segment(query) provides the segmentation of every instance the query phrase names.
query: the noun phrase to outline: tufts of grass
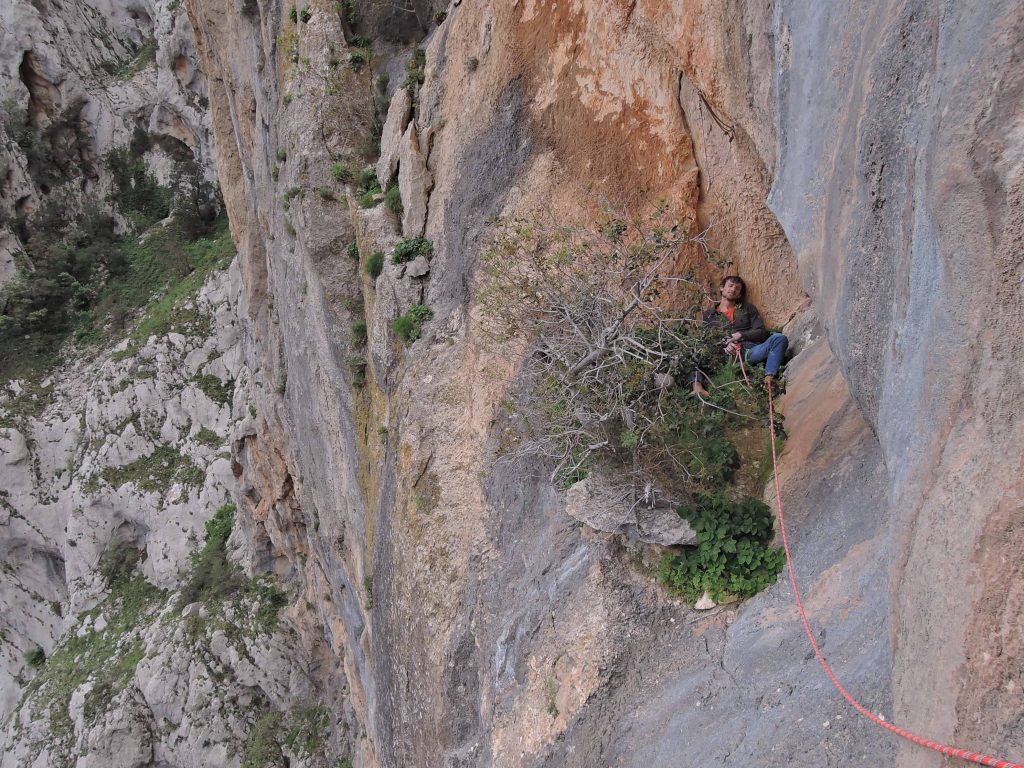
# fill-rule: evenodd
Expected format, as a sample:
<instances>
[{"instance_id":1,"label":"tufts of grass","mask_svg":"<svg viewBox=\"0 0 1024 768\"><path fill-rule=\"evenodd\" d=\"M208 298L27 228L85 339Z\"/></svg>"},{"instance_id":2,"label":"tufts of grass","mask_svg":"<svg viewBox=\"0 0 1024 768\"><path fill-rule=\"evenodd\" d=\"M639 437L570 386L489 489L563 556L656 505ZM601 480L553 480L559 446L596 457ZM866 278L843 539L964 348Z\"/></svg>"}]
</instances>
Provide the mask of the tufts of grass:
<instances>
[{"instance_id":1,"label":"tufts of grass","mask_svg":"<svg viewBox=\"0 0 1024 768\"><path fill-rule=\"evenodd\" d=\"M423 324L433 318L433 310L428 306L421 304L413 304L407 312L394 319L392 323L392 328L395 334L404 340L407 346L421 337Z\"/></svg>"},{"instance_id":2,"label":"tufts of grass","mask_svg":"<svg viewBox=\"0 0 1024 768\"><path fill-rule=\"evenodd\" d=\"M190 487L200 487L205 480L205 473L190 459L171 446L164 445L156 447L153 452L130 463L119 467L107 467L101 472L102 479L116 489L127 483L133 483L141 490L148 492L166 492L176 481Z\"/></svg>"},{"instance_id":3,"label":"tufts of grass","mask_svg":"<svg viewBox=\"0 0 1024 768\"><path fill-rule=\"evenodd\" d=\"M367 260L365 267L367 273L371 278L375 279L382 273L384 264L384 254L380 251L374 251Z\"/></svg>"}]
</instances>

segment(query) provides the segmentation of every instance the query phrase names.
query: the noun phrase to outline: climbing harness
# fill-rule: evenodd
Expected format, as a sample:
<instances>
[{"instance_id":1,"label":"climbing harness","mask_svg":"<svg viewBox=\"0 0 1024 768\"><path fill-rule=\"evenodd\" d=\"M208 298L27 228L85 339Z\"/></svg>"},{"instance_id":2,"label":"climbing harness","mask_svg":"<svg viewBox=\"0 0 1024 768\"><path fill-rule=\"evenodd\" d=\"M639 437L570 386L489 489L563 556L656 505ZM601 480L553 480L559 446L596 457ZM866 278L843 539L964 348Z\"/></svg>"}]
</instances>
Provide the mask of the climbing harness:
<instances>
[{"instance_id":1,"label":"climbing harness","mask_svg":"<svg viewBox=\"0 0 1024 768\"><path fill-rule=\"evenodd\" d=\"M767 383L774 483L779 524L786 556L787 567L792 588L803 626L814 652L825 673L839 692L856 711L875 724L905 739L948 756L959 758L981 765L997 768L1024 768L1019 764L977 753L925 739L890 723L870 712L855 699L841 684L826 661L812 633L799 592L785 526L781 494L776 447L775 420L772 381ZM748 387L750 383L745 370L741 353L738 349L736 355Z\"/></svg>"}]
</instances>

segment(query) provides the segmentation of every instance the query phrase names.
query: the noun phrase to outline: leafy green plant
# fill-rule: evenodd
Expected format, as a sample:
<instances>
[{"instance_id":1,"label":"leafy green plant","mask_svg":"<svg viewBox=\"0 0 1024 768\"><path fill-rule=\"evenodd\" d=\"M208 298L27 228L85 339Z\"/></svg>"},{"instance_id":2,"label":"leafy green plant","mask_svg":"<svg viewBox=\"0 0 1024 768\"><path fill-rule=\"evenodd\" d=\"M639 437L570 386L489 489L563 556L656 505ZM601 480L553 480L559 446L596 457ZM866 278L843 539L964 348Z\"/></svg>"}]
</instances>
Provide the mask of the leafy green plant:
<instances>
[{"instance_id":1,"label":"leafy green plant","mask_svg":"<svg viewBox=\"0 0 1024 768\"><path fill-rule=\"evenodd\" d=\"M367 362L365 358L359 355L350 355L347 359L347 363L352 380L352 385L358 389L366 385Z\"/></svg>"},{"instance_id":2,"label":"leafy green plant","mask_svg":"<svg viewBox=\"0 0 1024 768\"><path fill-rule=\"evenodd\" d=\"M286 162L288 154L286 147L280 147L277 151L276 158L279 163L283 163Z\"/></svg>"},{"instance_id":3,"label":"leafy green plant","mask_svg":"<svg viewBox=\"0 0 1024 768\"><path fill-rule=\"evenodd\" d=\"M45 651L41 647L36 646L25 653L24 658L26 663L30 666L36 668L40 667L45 663L46 657Z\"/></svg>"},{"instance_id":4,"label":"leafy green plant","mask_svg":"<svg viewBox=\"0 0 1024 768\"><path fill-rule=\"evenodd\" d=\"M371 57L369 53L362 49L351 50L348 56L348 63L354 70L359 71L369 62Z\"/></svg>"},{"instance_id":5,"label":"leafy green plant","mask_svg":"<svg viewBox=\"0 0 1024 768\"><path fill-rule=\"evenodd\" d=\"M397 216L403 215L403 206L400 191L397 182L394 182L385 193L384 200L386 208Z\"/></svg>"},{"instance_id":6,"label":"leafy green plant","mask_svg":"<svg viewBox=\"0 0 1024 768\"><path fill-rule=\"evenodd\" d=\"M296 6L292 5L289 10L288 15L289 18L292 23L298 23L298 12Z\"/></svg>"},{"instance_id":7,"label":"leafy green plant","mask_svg":"<svg viewBox=\"0 0 1024 768\"><path fill-rule=\"evenodd\" d=\"M354 346L361 347L366 345L368 338L368 332L366 320L355 320L352 325L352 341Z\"/></svg>"},{"instance_id":8,"label":"leafy green plant","mask_svg":"<svg viewBox=\"0 0 1024 768\"><path fill-rule=\"evenodd\" d=\"M362 169L357 176L357 189L361 191L380 191L380 184L376 174L376 170L373 166L369 166Z\"/></svg>"},{"instance_id":9,"label":"leafy green plant","mask_svg":"<svg viewBox=\"0 0 1024 768\"><path fill-rule=\"evenodd\" d=\"M417 47L413 51L405 66L406 76L402 84L403 87L413 90L425 81L425 74L426 54L424 49Z\"/></svg>"},{"instance_id":10,"label":"leafy green plant","mask_svg":"<svg viewBox=\"0 0 1024 768\"><path fill-rule=\"evenodd\" d=\"M405 341L406 345L410 345L421 337L423 324L433 318L433 310L428 306L421 304L413 304L407 312L393 319L392 328L394 333Z\"/></svg>"},{"instance_id":11,"label":"leafy green plant","mask_svg":"<svg viewBox=\"0 0 1024 768\"><path fill-rule=\"evenodd\" d=\"M234 524L235 505L229 503L218 508L213 516L205 524L206 539L203 548L192 556L192 570L181 591L180 602L182 606L195 602L206 602L223 597L241 586L242 582L240 570L227 558L226 545Z\"/></svg>"},{"instance_id":12,"label":"leafy green plant","mask_svg":"<svg viewBox=\"0 0 1024 768\"><path fill-rule=\"evenodd\" d=\"M348 46L355 48L371 48L373 40L365 36L354 36L348 40Z\"/></svg>"},{"instance_id":13,"label":"leafy green plant","mask_svg":"<svg viewBox=\"0 0 1024 768\"><path fill-rule=\"evenodd\" d=\"M155 62L158 46L158 42L155 37L147 40L136 50L132 59L125 63L120 63L116 61L106 61L101 63L100 67L109 74L123 80L131 79L134 75L148 67Z\"/></svg>"},{"instance_id":14,"label":"leafy green plant","mask_svg":"<svg viewBox=\"0 0 1024 768\"><path fill-rule=\"evenodd\" d=\"M224 441L217 433L206 427L202 427L196 435L196 441L210 448L218 448Z\"/></svg>"},{"instance_id":15,"label":"leafy green plant","mask_svg":"<svg viewBox=\"0 0 1024 768\"><path fill-rule=\"evenodd\" d=\"M355 261L358 261L360 257L358 242L354 239L349 245L346 250L348 257Z\"/></svg>"},{"instance_id":16,"label":"leafy green plant","mask_svg":"<svg viewBox=\"0 0 1024 768\"><path fill-rule=\"evenodd\" d=\"M338 0L335 3L335 9L339 16L350 28L358 25L360 18L358 10L352 0Z\"/></svg>"},{"instance_id":17,"label":"leafy green plant","mask_svg":"<svg viewBox=\"0 0 1024 768\"><path fill-rule=\"evenodd\" d=\"M207 397L214 402L220 405L230 405L232 401L234 393L234 380L230 379L226 382L222 382L218 377L211 374L197 374L192 380Z\"/></svg>"},{"instance_id":18,"label":"leafy green plant","mask_svg":"<svg viewBox=\"0 0 1024 768\"><path fill-rule=\"evenodd\" d=\"M371 278L375 279L380 275L383 270L384 262L384 254L380 251L374 251L367 259L365 267L367 273Z\"/></svg>"},{"instance_id":19,"label":"leafy green plant","mask_svg":"<svg viewBox=\"0 0 1024 768\"><path fill-rule=\"evenodd\" d=\"M400 241L394 247L392 255L392 263L397 264L403 264L414 260L421 255L428 258L433 254L433 242L423 237L416 237L414 238L407 238Z\"/></svg>"},{"instance_id":20,"label":"leafy green plant","mask_svg":"<svg viewBox=\"0 0 1024 768\"><path fill-rule=\"evenodd\" d=\"M141 156L135 153L128 147L120 147L109 151L104 158L104 163L112 176L114 188L111 199L126 217L137 216L137 225L143 229L150 224L166 217L170 212L171 195L167 188L160 185Z\"/></svg>"},{"instance_id":21,"label":"leafy green plant","mask_svg":"<svg viewBox=\"0 0 1024 768\"><path fill-rule=\"evenodd\" d=\"M189 487L200 487L205 480L205 473L190 459L170 445L162 445L157 447L149 454L122 466L104 468L101 474L102 478L115 489L127 483L133 483L141 490L148 492L166 492L175 481Z\"/></svg>"},{"instance_id":22,"label":"leafy green plant","mask_svg":"<svg viewBox=\"0 0 1024 768\"><path fill-rule=\"evenodd\" d=\"M300 20L304 23L308 23L313 15L311 11L308 7L303 9L299 15Z\"/></svg>"},{"instance_id":23,"label":"leafy green plant","mask_svg":"<svg viewBox=\"0 0 1024 768\"><path fill-rule=\"evenodd\" d=\"M332 165L330 172L333 178L340 183L352 183L354 176L354 172L349 164L343 162L339 162Z\"/></svg>"},{"instance_id":24,"label":"leafy green plant","mask_svg":"<svg viewBox=\"0 0 1024 768\"><path fill-rule=\"evenodd\" d=\"M696 532L697 548L678 554L665 554L656 569L658 577L672 592L695 600L706 591L717 601L726 595L749 597L774 583L785 562L784 550L770 545L774 535L773 518L770 508L759 500L748 497L737 500L730 499L722 492L699 494L694 505L679 509L680 515L686 518Z\"/></svg>"}]
</instances>

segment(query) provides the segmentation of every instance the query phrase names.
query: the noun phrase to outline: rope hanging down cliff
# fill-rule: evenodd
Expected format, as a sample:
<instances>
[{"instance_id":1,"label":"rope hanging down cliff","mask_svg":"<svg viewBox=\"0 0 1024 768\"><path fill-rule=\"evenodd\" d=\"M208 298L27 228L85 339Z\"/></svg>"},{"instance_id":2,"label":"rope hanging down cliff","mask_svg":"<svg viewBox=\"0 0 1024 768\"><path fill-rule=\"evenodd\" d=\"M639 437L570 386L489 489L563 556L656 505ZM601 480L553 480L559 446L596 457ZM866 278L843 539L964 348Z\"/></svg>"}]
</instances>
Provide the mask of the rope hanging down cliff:
<instances>
[{"instance_id":1,"label":"rope hanging down cliff","mask_svg":"<svg viewBox=\"0 0 1024 768\"><path fill-rule=\"evenodd\" d=\"M860 714L875 724L905 739L948 756L995 768L1024 768L1019 764L925 739L887 722L866 709L843 687L823 656L811 630L799 591L785 526L777 459L773 391L770 380L767 384L769 404L770 433L773 463L773 474L777 505L776 509L785 552L790 581L803 626L814 653L827 676L846 701ZM737 356L745 382L750 386L741 355L737 350Z\"/></svg>"}]
</instances>

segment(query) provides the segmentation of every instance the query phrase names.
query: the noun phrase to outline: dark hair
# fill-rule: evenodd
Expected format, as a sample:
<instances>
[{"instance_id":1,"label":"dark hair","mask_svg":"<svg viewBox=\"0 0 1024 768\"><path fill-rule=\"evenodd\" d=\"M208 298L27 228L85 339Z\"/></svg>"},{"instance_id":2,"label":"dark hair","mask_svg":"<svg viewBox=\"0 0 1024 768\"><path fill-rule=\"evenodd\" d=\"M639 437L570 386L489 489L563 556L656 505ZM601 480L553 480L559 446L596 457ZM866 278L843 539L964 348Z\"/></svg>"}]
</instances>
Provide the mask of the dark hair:
<instances>
[{"instance_id":1,"label":"dark hair","mask_svg":"<svg viewBox=\"0 0 1024 768\"><path fill-rule=\"evenodd\" d=\"M724 288L727 282L732 281L740 283L741 289L740 300L743 301L745 300L746 287L745 282L742 278L736 275L727 275L720 280L719 289Z\"/></svg>"}]
</instances>

